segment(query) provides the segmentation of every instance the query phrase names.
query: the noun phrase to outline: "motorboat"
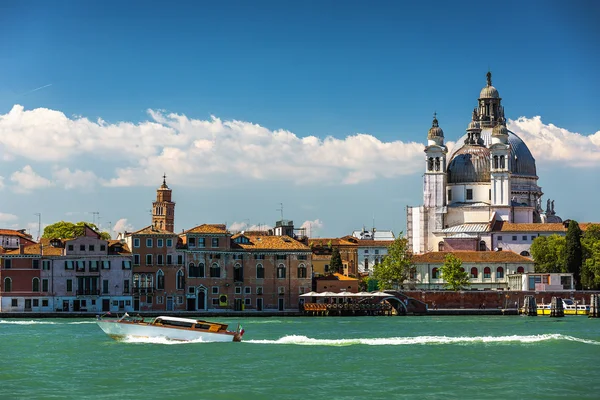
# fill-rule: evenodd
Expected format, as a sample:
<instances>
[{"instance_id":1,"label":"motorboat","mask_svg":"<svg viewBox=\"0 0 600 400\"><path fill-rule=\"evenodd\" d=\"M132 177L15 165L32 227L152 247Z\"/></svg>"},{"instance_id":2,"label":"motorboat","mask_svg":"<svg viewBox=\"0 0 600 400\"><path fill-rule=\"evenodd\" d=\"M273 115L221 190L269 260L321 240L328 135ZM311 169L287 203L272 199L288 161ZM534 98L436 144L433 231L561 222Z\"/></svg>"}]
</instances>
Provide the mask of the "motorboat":
<instances>
[{"instance_id":1,"label":"motorboat","mask_svg":"<svg viewBox=\"0 0 600 400\"><path fill-rule=\"evenodd\" d=\"M240 342L244 334L244 329L238 324L237 330L229 332L227 324L212 322L202 320L165 316L160 316L155 318L150 321L146 321L141 317L130 317L126 312L121 318L115 319L105 319L99 316L97 318L97 323L104 332L111 337L117 340L121 340L128 337L141 338L164 338L168 340L181 341L226 342Z\"/></svg>"},{"instance_id":2,"label":"motorboat","mask_svg":"<svg viewBox=\"0 0 600 400\"><path fill-rule=\"evenodd\" d=\"M580 315L584 316L588 315L590 310L590 306L583 304L579 304L571 299L562 299L564 315ZM537 315L551 315L551 304L537 304Z\"/></svg>"}]
</instances>

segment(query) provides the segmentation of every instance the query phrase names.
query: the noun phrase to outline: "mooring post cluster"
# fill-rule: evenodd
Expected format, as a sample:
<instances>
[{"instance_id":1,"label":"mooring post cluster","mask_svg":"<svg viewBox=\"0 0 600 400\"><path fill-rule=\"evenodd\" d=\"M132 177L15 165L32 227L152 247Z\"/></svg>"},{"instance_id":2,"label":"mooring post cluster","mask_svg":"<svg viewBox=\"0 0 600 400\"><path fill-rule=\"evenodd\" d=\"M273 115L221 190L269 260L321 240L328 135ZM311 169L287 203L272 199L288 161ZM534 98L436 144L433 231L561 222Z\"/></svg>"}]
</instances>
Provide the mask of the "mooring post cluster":
<instances>
[{"instance_id":1,"label":"mooring post cluster","mask_svg":"<svg viewBox=\"0 0 600 400\"><path fill-rule=\"evenodd\" d=\"M588 316L590 318L600 318L600 294L592 294L590 300L590 310Z\"/></svg>"},{"instance_id":2,"label":"mooring post cluster","mask_svg":"<svg viewBox=\"0 0 600 400\"><path fill-rule=\"evenodd\" d=\"M564 317L564 311L563 302L561 297L552 297L550 308L550 317Z\"/></svg>"},{"instance_id":3,"label":"mooring post cluster","mask_svg":"<svg viewBox=\"0 0 600 400\"><path fill-rule=\"evenodd\" d=\"M535 297L532 295L526 295L524 299L523 314L527 315L528 316L537 316L537 305Z\"/></svg>"}]
</instances>

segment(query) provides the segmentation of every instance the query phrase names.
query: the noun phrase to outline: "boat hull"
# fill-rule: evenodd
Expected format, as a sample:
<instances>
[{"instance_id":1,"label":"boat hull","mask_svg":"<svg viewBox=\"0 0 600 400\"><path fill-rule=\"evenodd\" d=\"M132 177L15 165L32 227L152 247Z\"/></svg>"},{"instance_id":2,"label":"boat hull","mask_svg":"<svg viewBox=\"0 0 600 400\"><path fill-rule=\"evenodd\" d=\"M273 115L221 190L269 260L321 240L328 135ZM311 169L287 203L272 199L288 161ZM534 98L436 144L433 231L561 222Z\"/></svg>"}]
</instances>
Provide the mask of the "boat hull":
<instances>
[{"instance_id":1,"label":"boat hull","mask_svg":"<svg viewBox=\"0 0 600 400\"><path fill-rule=\"evenodd\" d=\"M229 342L236 340L236 334L232 332L217 333L185 329L181 329L170 327L158 326L147 323L136 323L124 321L118 321L98 320L98 326L108 335L117 340L121 340L128 337L141 338L164 338L168 340L181 341Z\"/></svg>"},{"instance_id":2,"label":"boat hull","mask_svg":"<svg viewBox=\"0 0 600 400\"><path fill-rule=\"evenodd\" d=\"M564 315L578 315L585 316L589 314L589 310L590 309L586 308L584 309L580 309L576 310L572 309L564 309ZM549 308L538 308L537 311L537 315L551 315L551 309Z\"/></svg>"}]
</instances>

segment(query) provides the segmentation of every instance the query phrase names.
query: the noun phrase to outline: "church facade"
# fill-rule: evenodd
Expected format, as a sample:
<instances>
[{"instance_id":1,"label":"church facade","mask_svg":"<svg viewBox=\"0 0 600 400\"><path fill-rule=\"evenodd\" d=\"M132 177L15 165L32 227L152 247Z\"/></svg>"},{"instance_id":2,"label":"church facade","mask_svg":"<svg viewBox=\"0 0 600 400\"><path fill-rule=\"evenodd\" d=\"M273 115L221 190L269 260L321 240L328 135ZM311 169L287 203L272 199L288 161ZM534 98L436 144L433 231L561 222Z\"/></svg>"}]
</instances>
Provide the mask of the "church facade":
<instances>
[{"instance_id":1,"label":"church facade","mask_svg":"<svg viewBox=\"0 0 600 400\"><path fill-rule=\"evenodd\" d=\"M507 129L504 108L498 91L492 84L491 72L487 72L487 85L481 91L465 133L457 142L454 150L450 154L444 142L444 133L435 115L427 137L424 168L423 205L407 208L407 234L411 250L416 254L441 251L453 251L460 250L475 251L498 250L494 248L493 229L496 222L504 222L514 224L536 224L562 221L554 212L554 205L549 202L545 212L541 206L543 193L538 181L535 159L522 139Z\"/></svg>"}]
</instances>

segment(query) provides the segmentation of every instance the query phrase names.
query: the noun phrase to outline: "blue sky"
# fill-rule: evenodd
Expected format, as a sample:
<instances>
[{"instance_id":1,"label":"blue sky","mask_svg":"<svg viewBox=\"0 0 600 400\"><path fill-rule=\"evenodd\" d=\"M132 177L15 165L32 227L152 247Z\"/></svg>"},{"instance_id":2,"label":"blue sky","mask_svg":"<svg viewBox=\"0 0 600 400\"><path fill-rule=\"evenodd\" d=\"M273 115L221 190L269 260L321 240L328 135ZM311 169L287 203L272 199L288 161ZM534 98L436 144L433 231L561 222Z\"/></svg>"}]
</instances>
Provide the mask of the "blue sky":
<instances>
[{"instance_id":1,"label":"blue sky","mask_svg":"<svg viewBox=\"0 0 600 400\"><path fill-rule=\"evenodd\" d=\"M435 110L449 142L463 135L489 68L510 120L522 122L509 127L526 140L538 162L538 173L546 198L556 199L556 211L564 218L600 221L594 200L599 194L600 115L597 111L600 30L595 20L600 13L598 2L500 2L487 4L479 2L394 2L310 1L298 2L236 1L214 2L9 1L0 3L0 224L6 227L27 227L37 234L35 211L42 213L45 225L62 219L92 219L91 211L100 211L100 223L140 228L150 223L148 211L164 170L177 200L176 228L186 229L203 222L235 224L273 224L279 216L279 203L283 201L285 217L297 222L312 221L314 236L342 236L373 221L381 229L405 230L405 206L422 204L420 151Z\"/></svg>"}]
</instances>

